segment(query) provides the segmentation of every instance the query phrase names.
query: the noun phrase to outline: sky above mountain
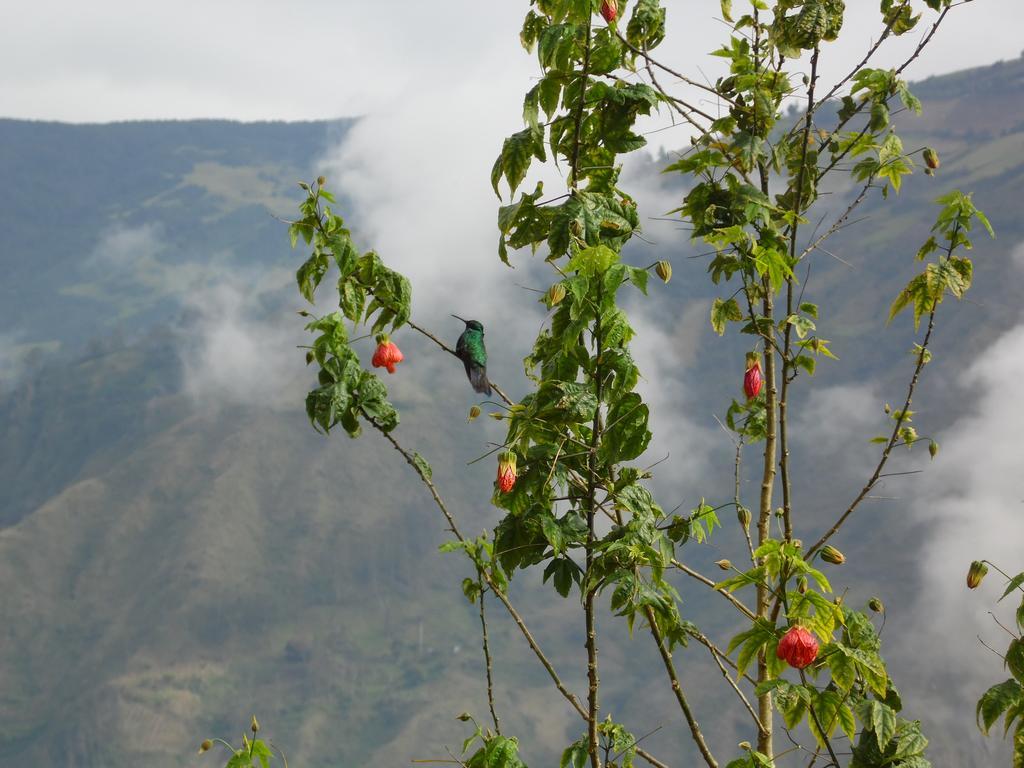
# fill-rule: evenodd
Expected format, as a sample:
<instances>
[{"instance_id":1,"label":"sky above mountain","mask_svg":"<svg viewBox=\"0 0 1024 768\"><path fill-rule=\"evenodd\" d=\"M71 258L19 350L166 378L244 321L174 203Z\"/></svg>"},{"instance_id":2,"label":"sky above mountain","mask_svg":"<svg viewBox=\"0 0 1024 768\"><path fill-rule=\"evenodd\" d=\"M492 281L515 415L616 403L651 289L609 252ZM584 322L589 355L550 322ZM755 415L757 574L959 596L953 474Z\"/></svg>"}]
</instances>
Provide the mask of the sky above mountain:
<instances>
[{"instance_id":1,"label":"sky above mountain","mask_svg":"<svg viewBox=\"0 0 1024 768\"><path fill-rule=\"evenodd\" d=\"M127 0L101 0L87 4L70 4L61 0L43 0L32 3L3 3L0 12L0 116L83 122L135 119L219 117L245 120L334 118L378 112L416 93L429 92L441 110L449 106L447 98L484 74L475 97L498 105L517 100L536 71L535 60L520 49L516 35L527 3L456 0L448 2L298 0L287 4L258 0L184 0L174 3L138 3ZM953 10L949 21L915 65L915 79L1018 57L1024 8L1018 0L975 0ZM669 39L687 40L666 58L680 71L712 73L706 56L726 33L717 0L693 0L669 5ZM844 73L858 60L880 28L878 2L848 1L847 32L823 67L826 80ZM925 27L886 45L886 53L895 56L915 46ZM925 10L925 22L935 15Z\"/></svg>"}]
</instances>

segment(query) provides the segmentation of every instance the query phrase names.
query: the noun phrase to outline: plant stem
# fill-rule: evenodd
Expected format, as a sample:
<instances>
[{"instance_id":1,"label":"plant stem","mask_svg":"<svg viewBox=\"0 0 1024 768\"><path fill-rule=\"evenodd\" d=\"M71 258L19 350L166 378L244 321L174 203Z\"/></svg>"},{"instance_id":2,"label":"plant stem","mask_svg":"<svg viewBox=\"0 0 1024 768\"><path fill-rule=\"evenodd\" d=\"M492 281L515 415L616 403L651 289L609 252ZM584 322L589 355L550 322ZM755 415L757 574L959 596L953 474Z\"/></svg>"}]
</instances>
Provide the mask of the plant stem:
<instances>
[{"instance_id":1,"label":"plant stem","mask_svg":"<svg viewBox=\"0 0 1024 768\"><path fill-rule=\"evenodd\" d=\"M586 586L584 601L586 628L586 638L588 685L588 749L592 768L600 768L600 756L598 750L598 735L597 731L599 704L598 698L599 686L594 602L596 594L596 586L591 580L596 539L595 532L596 494L598 463L597 453L602 433L602 417L601 412L602 390L601 359L603 339L601 317L603 298L600 280L597 292L597 305L594 336L595 349L594 364L594 381L597 406L593 417L590 451L588 459L587 518L586 576L583 582Z\"/></svg>"},{"instance_id":2,"label":"plant stem","mask_svg":"<svg viewBox=\"0 0 1024 768\"><path fill-rule=\"evenodd\" d=\"M665 643L659 628L653 608L646 606L645 610L648 622L664 664L674 694L690 729L692 737L709 768L718 768L718 764L707 745L700 728L686 697L675 668L671 653Z\"/></svg>"},{"instance_id":3,"label":"plant stem","mask_svg":"<svg viewBox=\"0 0 1024 768\"><path fill-rule=\"evenodd\" d=\"M758 547L770 538L773 490L776 467L776 417L777 399L775 368L775 350L766 344L765 355L766 405L766 431L758 524ZM772 737L773 707L770 691L758 696L758 718L762 726L758 736L758 750L770 758L772 754ZM770 321L766 335L771 336L774 326L774 313L772 287L766 278L764 284L763 314ZM765 584L758 583L756 597L756 613L759 618L768 619L770 591ZM758 656L757 667L757 682L762 683L769 679L767 660L762 649Z\"/></svg>"},{"instance_id":4,"label":"plant stem","mask_svg":"<svg viewBox=\"0 0 1024 768\"><path fill-rule=\"evenodd\" d=\"M492 662L489 647L488 634L485 613L485 591L483 587L483 570L478 568L478 578L480 582L479 603L479 614L482 632L482 646L485 659L488 703L494 724L496 734L501 735L500 725L494 702L494 689L492 675Z\"/></svg>"}]
</instances>

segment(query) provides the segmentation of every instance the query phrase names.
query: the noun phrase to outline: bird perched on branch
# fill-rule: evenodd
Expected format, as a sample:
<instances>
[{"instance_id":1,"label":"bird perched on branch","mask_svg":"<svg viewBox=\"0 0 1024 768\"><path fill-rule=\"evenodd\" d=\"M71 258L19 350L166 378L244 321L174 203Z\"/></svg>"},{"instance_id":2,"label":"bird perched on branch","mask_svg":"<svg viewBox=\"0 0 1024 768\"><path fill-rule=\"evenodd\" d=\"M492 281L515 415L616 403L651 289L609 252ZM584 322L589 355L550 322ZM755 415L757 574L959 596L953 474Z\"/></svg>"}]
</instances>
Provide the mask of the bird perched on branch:
<instances>
[{"instance_id":1,"label":"bird perched on branch","mask_svg":"<svg viewBox=\"0 0 1024 768\"><path fill-rule=\"evenodd\" d=\"M463 361L467 376L474 390L479 393L491 395L492 391L486 372L487 355L484 343L484 333L483 326L478 320L467 320L455 315L451 316L465 323L465 329L458 339L456 346L456 354Z\"/></svg>"}]
</instances>

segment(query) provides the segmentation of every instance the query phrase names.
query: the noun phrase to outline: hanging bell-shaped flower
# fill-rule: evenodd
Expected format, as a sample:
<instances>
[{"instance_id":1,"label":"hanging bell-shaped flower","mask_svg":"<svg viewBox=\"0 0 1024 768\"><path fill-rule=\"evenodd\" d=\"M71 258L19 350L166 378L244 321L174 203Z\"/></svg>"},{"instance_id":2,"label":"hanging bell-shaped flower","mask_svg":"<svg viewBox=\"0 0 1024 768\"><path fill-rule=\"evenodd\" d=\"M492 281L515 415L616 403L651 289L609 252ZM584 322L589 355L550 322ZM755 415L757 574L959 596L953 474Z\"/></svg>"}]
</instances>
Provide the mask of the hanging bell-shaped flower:
<instances>
[{"instance_id":1,"label":"hanging bell-shaped flower","mask_svg":"<svg viewBox=\"0 0 1024 768\"><path fill-rule=\"evenodd\" d=\"M777 657L784 660L791 666L797 669L803 669L812 663L817 656L819 647L817 639L809 630L800 626L793 626L786 633L779 642L776 653Z\"/></svg>"},{"instance_id":2,"label":"hanging bell-shaped flower","mask_svg":"<svg viewBox=\"0 0 1024 768\"><path fill-rule=\"evenodd\" d=\"M763 376L761 368L760 358L757 352L748 352L746 360L746 371L743 385L745 394L748 400L756 398L761 392L763 385Z\"/></svg>"},{"instance_id":3,"label":"hanging bell-shaped flower","mask_svg":"<svg viewBox=\"0 0 1024 768\"><path fill-rule=\"evenodd\" d=\"M374 367L385 367L390 375L394 373L396 364L404 360L404 356L398 347L392 342L387 334L381 334L376 337L378 345L371 362Z\"/></svg>"}]
</instances>

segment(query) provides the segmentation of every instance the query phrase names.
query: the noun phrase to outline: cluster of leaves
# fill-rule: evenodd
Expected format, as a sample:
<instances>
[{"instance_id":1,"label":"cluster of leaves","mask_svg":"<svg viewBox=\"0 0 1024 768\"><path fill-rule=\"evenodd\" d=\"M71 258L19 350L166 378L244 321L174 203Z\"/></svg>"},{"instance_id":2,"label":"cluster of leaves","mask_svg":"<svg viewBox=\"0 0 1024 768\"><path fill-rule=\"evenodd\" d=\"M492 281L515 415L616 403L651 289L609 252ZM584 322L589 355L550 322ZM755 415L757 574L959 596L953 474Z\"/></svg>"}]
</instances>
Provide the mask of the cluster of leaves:
<instances>
[{"instance_id":1,"label":"cluster of leaves","mask_svg":"<svg viewBox=\"0 0 1024 768\"><path fill-rule=\"evenodd\" d=\"M1004 717L1004 737L1013 727L1013 768L1024 768L1024 571L1007 580L1007 585L999 601L1016 592L1021 592L1021 601L1015 613L1016 626L1014 634L1003 657L1005 666L1011 674L1010 678L989 688L977 703L976 714L979 727L986 735L1000 717Z\"/></svg>"},{"instance_id":2,"label":"cluster of leaves","mask_svg":"<svg viewBox=\"0 0 1024 768\"><path fill-rule=\"evenodd\" d=\"M969 250L974 246L968 236L975 220L981 223L990 235L994 237L994 232L986 216L974 206L970 195L957 190L939 198L937 202L942 208L931 235L917 253L917 260L922 261L937 250L940 254L937 260L927 263L923 272L911 279L892 304L889 315L890 321L906 308L912 306L915 328L919 326L921 317L932 314L947 294L961 299L970 287L973 274L973 263L969 258L952 254L958 249Z\"/></svg>"},{"instance_id":3,"label":"cluster of leaves","mask_svg":"<svg viewBox=\"0 0 1024 768\"><path fill-rule=\"evenodd\" d=\"M375 374L364 368L350 342L347 323L369 326L372 333L397 329L407 322L411 311L411 286L404 276L386 267L374 251L359 254L342 219L330 208L336 198L322 186L325 181L321 178L312 184L300 183L307 195L299 208L301 217L290 224L289 231L293 249L300 237L313 248L311 255L297 270L296 279L301 295L313 305L318 287L334 266L338 269L337 283L339 310L312 319L305 328L316 335L306 357L307 364L318 364L318 386L306 396L307 413L314 427L327 432L339 423L351 437L357 437L361 432L360 419L371 419L387 432L398 424L398 413L388 399L386 387Z\"/></svg>"},{"instance_id":4,"label":"cluster of leaves","mask_svg":"<svg viewBox=\"0 0 1024 768\"><path fill-rule=\"evenodd\" d=\"M220 746L226 748L230 755L224 768L269 768L271 762L275 757L275 747L257 736L261 726L253 715L250 728L252 736L243 732L241 744L237 747L222 739L207 739L203 741L199 749L200 754L205 753L215 746ZM285 768L289 765L283 752L278 749Z\"/></svg>"},{"instance_id":5,"label":"cluster of leaves","mask_svg":"<svg viewBox=\"0 0 1024 768\"><path fill-rule=\"evenodd\" d=\"M526 768L518 753L519 746L516 738L494 733L489 729L484 730L469 713L462 713L456 719L472 722L475 727L474 732L464 740L462 747L463 759L459 762L466 768ZM470 748L479 741L478 748L469 754Z\"/></svg>"},{"instance_id":6,"label":"cluster of leaves","mask_svg":"<svg viewBox=\"0 0 1024 768\"><path fill-rule=\"evenodd\" d=\"M495 492L493 503L509 512L495 530L495 551L506 572L546 562L544 576L563 597L577 584L582 594L611 593L611 608L633 627L636 617L653 618L670 646L685 642L689 624L679 617L677 592L664 577L678 546L712 523L702 508L688 519L667 517L644 485L645 472L628 464L642 454L650 442L649 409L635 389L640 375L627 345L634 333L618 303L618 292L627 282L646 294L649 271L622 263L620 250L639 225L634 202L618 187L617 155L645 145L633 128L637 116L648 114L662 98L654 88L617 77L615 70L634 67L635 50L651 50L663 38L664 10L653 0L638 1L622 38L613 27L592 28L596 3L536 1L523 26L522 41L529 50L535 47L545 76L527 95L524 110L525 130L507 139L491 174L496 188L503 177L514 194L534 159L544 160L548 148L556 161L569 165L570 193L553 205L541 203L542 186L499 211L500 256L507 260L509 249L548 247L546 256L561 276L549 328L541 332L524 364L537 389L510 410L505 446L517 454L520 476L510 493ZM593 535L593 515L606 515L614 525L600 539ZM588 557L583 567L573 555L582 551ZM540 109L549 122L540 124Z\"/></svg>"},{"instance_id":7,"label":"cluster of leaves","mask_svg":"<svg viewBox=\"0 0 1024 768\"><path fill-rule=\"evenodd\" d=\"M609 715L597 728L604 757L604 765L608 768L633 768L637 740L622 724L614 723ZM587 736L585 734L564 750L558 768L584 768L588 762L588 749Z\"/></svg>"}]
</instances>

